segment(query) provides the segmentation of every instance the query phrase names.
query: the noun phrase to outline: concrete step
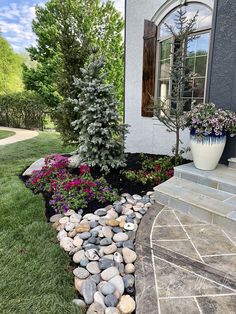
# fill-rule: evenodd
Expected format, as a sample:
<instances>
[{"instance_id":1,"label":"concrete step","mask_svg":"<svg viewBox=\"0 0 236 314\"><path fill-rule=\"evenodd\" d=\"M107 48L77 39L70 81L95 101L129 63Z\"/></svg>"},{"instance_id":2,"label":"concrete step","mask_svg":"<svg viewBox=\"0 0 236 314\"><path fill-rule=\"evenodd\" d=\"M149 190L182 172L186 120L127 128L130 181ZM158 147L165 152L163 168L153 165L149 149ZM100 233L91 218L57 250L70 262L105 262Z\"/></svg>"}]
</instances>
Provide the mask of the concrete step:
<instances>
[{"instance_id":1,"label":"concrete step","mask_svg":"<svg viewBox=\"0 0 236 314\"><path fill-rule=\"evenodd\" d=\"M220 226L221 228L231 232L236 233L236 196L235 194L219 190L184 179L176 177L174 177L155 188L155 200L160 203L179 210L196 217L206 222Z\"/></svg>"},{"instance_id":2,"label":"concrete step","mask_svg":"<svg viewBox=\"0 0 236 314\"><path fill-rule=\"evenodd\" d=\"M219 190L231 193L236 195L236 168L230 168L224 165L219 164L215 170L209 171L200 170L194 167L193 163L189 163L184 165L178 166L174 168L174 173L175 177L183 178L184 179L213 188Z\"/></svg>"},{"instance_id":3,"label":"concrete step","mask_svg":"<svg viewBox=\"0 0 236 314\"><path fill-rule=\"evenodd\" d=\"M228 158L229 166L229 167L236 170L236 158L230 158L229 160Z\"/></svg>"}]
</instances>

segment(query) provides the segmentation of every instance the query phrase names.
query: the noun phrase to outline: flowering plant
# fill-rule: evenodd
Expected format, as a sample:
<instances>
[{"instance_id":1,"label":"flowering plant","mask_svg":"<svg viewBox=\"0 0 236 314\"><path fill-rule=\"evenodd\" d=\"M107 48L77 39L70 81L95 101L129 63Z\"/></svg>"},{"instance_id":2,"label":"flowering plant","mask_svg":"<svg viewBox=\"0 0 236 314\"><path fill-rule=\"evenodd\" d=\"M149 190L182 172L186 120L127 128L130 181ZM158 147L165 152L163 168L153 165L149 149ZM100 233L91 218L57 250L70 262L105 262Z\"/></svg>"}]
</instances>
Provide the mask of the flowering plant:
<instances>
[{"instance_id":1,"label":"flowering plant","mask_svg":"<svg viewBox=\"0 0 236 314\"><path fill-rule=\"evenodd\" d=\"M192 135L197 135L198 137L207 136L220 136L224 135L228 132L232 136L236 131L236 114L233 112L228 110L224 110L220 108L218 110L213 103L209 104L200 104L195 107L190 111L185 114L185 118L184 127L188 127L190 130Z\"/></svg>"},{"instance_id":2,"label":"flowering plant","mask_svg":"<svg viewBox=\"0 0 236 314\"><path fill-rule=\"evenodd\" d=\"M109 186L104 178L94 179L91 174L91 168L86 164L82 164L80 167L80 172L78 176L73 175L69 172L68 165L68 159L69 158L57 155L47 156L45 161L45 165L40 171L35 171L27 182L27 186L31 188L35 192L47 192L51 194L51 199L49 203L56 212L65 212L71 209L76 210L87 207L88 203L94 200L103 203L110 201L112 202L118 199L118 193Z\"/></svg>"}]
</instances>

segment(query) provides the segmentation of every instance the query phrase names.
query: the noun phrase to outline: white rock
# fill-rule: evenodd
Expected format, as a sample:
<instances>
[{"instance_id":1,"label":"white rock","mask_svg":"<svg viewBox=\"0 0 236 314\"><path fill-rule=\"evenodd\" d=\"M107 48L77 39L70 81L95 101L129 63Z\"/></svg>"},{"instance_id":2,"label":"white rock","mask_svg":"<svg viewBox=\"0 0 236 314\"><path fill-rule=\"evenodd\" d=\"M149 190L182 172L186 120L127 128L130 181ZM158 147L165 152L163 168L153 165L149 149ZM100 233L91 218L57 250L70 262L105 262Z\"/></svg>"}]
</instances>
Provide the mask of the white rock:
<instances>
[{"instance_id":1,"label":"white rock","mask_svg":"<svg viewBox=\"0 0 236 314\"><path fill-rule=\"evenodd\" d=\"M82 216L76 213L75 213L71 215L70 218L70 222L75 223L80 223Z\"/></svg>"},{"instance_id":2,"label":"white rock","mask_svg":"<svg viewBox=\"0 0 236 314\"><path fill-rule=\"evenodd\" d=\"M95 249L90 249L86 251L85 254L88 259L94 261L99 260L99 258L100 258L97 250Z\"/></svg>"},{"instance_id":3,"label":"white rock","mask_svg":"<svg viewBox=\"0 0 236 314\"><path fill-rule=\"evenodd\" d=\"M104 237L108 238L112 238L113 237L113 233L109 227L105 226L103 227L102 228L102 232L104 236Z\"/></svg>"},{"instance_id":4,"label":"white rock","mask_svg":"<svg viewBox=\"0 0 236 314\"><path fill-rule=\"evenodd\" d=\"M81 247L83 243L83 241L79 236L75 236L73 240L73 245L77 247Z\"/></svg>"},{"instance_id":5,"label":"white rock","mask_svg":"<svg viewBox=\"0 0 236 314\"><path fill-rule=\"evenodd\" d=\"M71 238L67 237L63 237L60 242L60 245L64 250L68 252L72 250L73 248L74 250L73 240Z\"/></svg>"},{"instance_id":6,"label":"white rock","mask_svg":"<svg viewBox=\"0 0 236 314\"><path fill-rule=\"evenodd\" d=\"M122 263L123 262L123 258L121 254L119 252L115 252L114 255L114 261L118 263Z\"/></svg>"},{"instance_id":7,"label":"white rock","mask_svg":"<svg viewBox=\"0 0 236 314\"><path fill-rule=\"evenodd\" d=\"M118 275L119 275L119 272L117 268L115 267L110 267L106 269L101 273L101 276L102 280L107 281L108 281Z\"/></svg>"},{"instance_id":8,"label":"white rock","mask_svg":"<svg viewBox=\"0 0 236 314\"><path fill-rule=\"evenodd\" d=\"M124 283L122 277L119 275L116 276L109 280L109 282L113 284L116 288L116 290L120 293L118 294L123 295L124 291Z\"/></svg>"},{"instance_id":9,"label":"white rock","mask_svg":"<svg viewBox=\"0 0 236 314\"><path fill-rule=\"evenodd\" d=\"M62 224L67 224L65 223L69 222L69 217L64 216L64 217L59 220L59 223Z\"/></svg>"},{"instance_id":10,"label":"white rock","mask_svg":"<svg viewBox=\"0 0 236 314\"><path fill-rule=\"evenodd\" d=\"M83 300L79 299L74 299L72 302L78 306L82 308L85 308L86 306L85 302Z\"/></svg>"},{"instance_id":11,"label":"white rock","mask_svg":"<svg viewBox=\"0 0 236 314\"><path fill-rule=\"evenodd\" d=\"M109 307L105 309L105 314L120 314L120 312L117 308L113 307Z\"/></svg>"},{"instance_id":12,"label":"white rock","mask_svg":"<svg viewBox=\"0 0 236 314\"><path fill-rule=\"evenodd\" d=\"M113 236L113 240L116 242L121 242L126 241L128 240L128 236L127 234L123 232L120 232L118 233Z\"/></svg>"},{"instance_id":13,"label":"white rock","mask_svg":"<svg viewBox=\"0 0 236 314\"><path fill-rule=\"evenodd\" d=\"M34 171L38 171L42 169L45 165L45 158L41 158L39 159L33 163L30 167L26 169L22 176L31 176Z\"/></svg>"},{"instance_id":14,"label":"white rock","mask_svg":"<svg viewBox=\"0 0 236 314\"><path fill-rule=\"evenodd\" d=\"M135 229L135 225L132 223L125 223L124 228L126 230L131 231Z\"/></svg>"},{"instance_id":15,"label":"white rock","mask_svg":"<svg viewBox=\"0 0 236 314\"><path fill-rule=\"evenodd\" d=\"M67 237L67 233L64 229L58 232L60 233L57 234L57 238L59 242L60 241L65 237Z\"/></svg>"},{"instance_id":16,"label":"white rock","mask_svg":"<svg viewBox=\"0 0 236 314\"><path fill-rule=\"evenodd\" d=\"M83 219L87 219L89 221L93 220L97 221L101 218L97 215L91 214L87 214L83 216Z\"/></svg>"},{"instance_id":17,"label":"white rock","mask_svg":"<svg viewBox=\"0 0 236 314\"><path fill-rule=\"evenodd\" d=\"M63 214L56 214L50 217L50 222L53 223L54 223L60 220L60 218L64 217L61 215Z\"/></svg>"},{"instance_id":18,"label":"white rock","mask_svg":"<svg viewBox=\"0 0 236 314\"><path fill-rule=\"evenodd\" d=\"M79 154L75 154L77 155L72 155L72 156L68 158L68 167L71 168L77 168L81 165L82 161L82 160Z\"/></svg>"},{"instance_id":19,"label":"white rock","mask_svg":"<svg viewBox=\"0 0 236 314\"><path fill-rule=\"evenodd\" d=\"M80 251L74 254L73 257L73 261L76 263L80 263L80 262L85 256L85 251L84 250L80 250Z\"/></svg>"},{"instance_id":20,"label":"white rock","mask_svg":"<svg viewBox=\"0 0 236 314\"><path fill-rule=\"evenodd\" d=\"M123 314L128 314L132 313L135 309L135 302L132 297L131 297L128 295L123 295L120 300L117 306L117 307L120 311Z\"/></svg>"},{"instance_id":21,"label":"white rock","mask_svg":"<svg viewBox=\"0 0 236 314\"><path fill-rule=\"evenodd\" d=\"M100 291L96 291L94 295L94 302L101 304L104 309L106 308L104 301L104 297L103 295Z\"/></svg>"},{"instance_id":22,"label":"white rock","mask_svg":"<svg viewBox=\"0 0 236 314\"><path fill-rule=\"evenodd\" d=\"M101 271L99 267L99 266L98 262L94 261L95 262L89 262L86 267L88 271L92 274L99 274Z\"/></svg>"},{"instance_id":23,"label":"white rock","mask_svg":"<svg viewBox=\"0 0 236 314\"><path fill-rule=\"evenodd\" d=\"M130 263L128 264L126 264L125 267L125 273L127 274L131 274L135 272L135 268L134 264Z\"/></svg>"},{"instance_id":24,"label":"white rock","mask_svg":"<svg viewBox=\"0 0 236 314\"><path fill-rule=\"evenodd\" d=\"M70 216L76 212L73 210L68 210L64 215L69 217Z\"/></svg>"},{"instance_id":25,"label":"white rock","mask_svg":"<svg viewBox=\"0 0 236 314\"><path fill-rule=\"evenodd\" d=\"M67 232L71 231L75 228L75 224L70 222L67 222L65 226L66 227L64 227Z\"/></svg>"},{"instance_id":26,"label":"white rock","mask_svg":"<svg viewBox=\"0 0 236 314\"><path fill-rule=\"evenodd\" d=\"M137 254L132 250L126 247L122 249L122 252L124 260L126 264L133 263L137 258Z\"/></svg>"},{"instance_id":27,"label":"white rock","mask_svg":"<svg viewBox=\"0 0 236 314\"><path fill-rule=\"evenodd\" d=\"M117 246L114 244L112 244L106 247L105 246L103 250L104 254L108 255L113 253L117 251Z\"/></svg>"}]
</instances>

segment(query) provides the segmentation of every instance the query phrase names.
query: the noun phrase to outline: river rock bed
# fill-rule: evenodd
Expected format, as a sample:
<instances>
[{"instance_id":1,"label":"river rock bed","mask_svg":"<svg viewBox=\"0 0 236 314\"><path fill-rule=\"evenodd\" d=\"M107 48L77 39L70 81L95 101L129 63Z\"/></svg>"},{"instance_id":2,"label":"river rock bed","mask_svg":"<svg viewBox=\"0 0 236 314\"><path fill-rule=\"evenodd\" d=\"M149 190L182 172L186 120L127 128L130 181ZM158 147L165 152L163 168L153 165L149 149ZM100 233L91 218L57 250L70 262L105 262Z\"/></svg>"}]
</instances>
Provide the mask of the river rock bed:
<instances>
[{"instance_id":1,"label":"river rock bed","mask_svg":"<svg viewBox=\"0 0 236 314\"><path fill-rule=\"evenodd\" d=\"M72 210L68 211L64 215L60 214L53 215L50 219L53 227L58 231L57 238L61 246L72 258L73 262L76 266L73 271L74 277L74 285L79 297L72 301L81 308L86 308L88 314L129 314L135 312L135 262L137 258L135 251L135 235L141 220L153 202L153 192L151 191L142 197L136 194L132 195L125 193L121 195L121 199L111 205L98 209L93 213L83 215L83 209L77 213Z\"/></svg>"}]
</instances>

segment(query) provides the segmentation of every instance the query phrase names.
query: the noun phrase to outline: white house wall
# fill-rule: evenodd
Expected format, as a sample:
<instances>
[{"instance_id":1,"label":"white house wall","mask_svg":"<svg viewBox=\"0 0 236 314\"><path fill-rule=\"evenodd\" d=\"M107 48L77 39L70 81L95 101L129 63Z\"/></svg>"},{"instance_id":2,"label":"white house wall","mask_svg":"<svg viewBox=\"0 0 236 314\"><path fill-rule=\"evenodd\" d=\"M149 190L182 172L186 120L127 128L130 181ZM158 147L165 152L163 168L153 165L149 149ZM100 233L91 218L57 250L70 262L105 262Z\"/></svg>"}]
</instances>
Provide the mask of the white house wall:
<instances>
[{"instance_id":1,"label":"white house wall","mask_svg":"<svg viewBox=\"0 0 236 314\"><path fill-rule=\"evenodd\" d=\"M134 153L139 152L158 154L166 154L171 155L172 148L175 142L175 135L166 131L166 127L155 118L141 117L142 85L143 48L143 42L144 20L152 20L157 10L167 1L163 0L126 0L126 58L125 81L125 122L130 125L129 132L126 142L126 151ZM181 133L181 139L183 142L185 147L189 147L189 131L187 130ZM206 2L212 2L212 0L207 0ZM176 4L180 1L176 0ZM192 158L189 154L188 158Z\"/></svg>"}]
</instances>

